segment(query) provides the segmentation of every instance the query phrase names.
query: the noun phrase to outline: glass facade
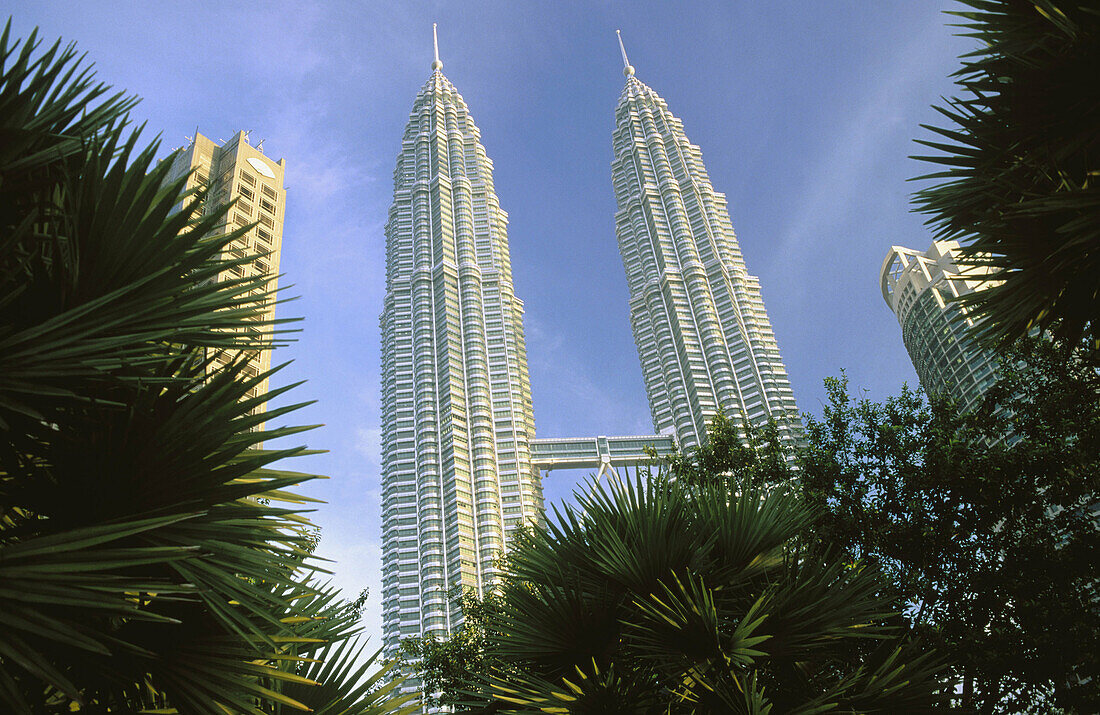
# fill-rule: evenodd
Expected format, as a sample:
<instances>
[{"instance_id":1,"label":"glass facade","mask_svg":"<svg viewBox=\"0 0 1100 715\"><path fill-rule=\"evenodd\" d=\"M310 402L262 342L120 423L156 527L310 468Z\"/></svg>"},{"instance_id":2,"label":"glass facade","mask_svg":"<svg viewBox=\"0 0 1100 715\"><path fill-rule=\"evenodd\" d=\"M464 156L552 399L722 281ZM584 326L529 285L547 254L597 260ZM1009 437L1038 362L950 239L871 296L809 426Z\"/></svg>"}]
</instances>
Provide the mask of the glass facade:
<instances>
[{"instance_id":1,"label":"glass facade","mask_svg":"<svg viewBox=\"0 0 1100 715\"><path fill-rule=\"evenodd\" d=\"M975 323L954 300L971 292L979 285L973 272L964 274L957 261L960 245L952 241L936 241L925 253L897 246L892 247L883 264L881 278L883 297L897 317L902 330L902 339L910 356L922 387L927 394L951 396L965 409L974 409L983 394L997 379L995 357L975 342L969 332Z\"/></svg>"}]
</instances>

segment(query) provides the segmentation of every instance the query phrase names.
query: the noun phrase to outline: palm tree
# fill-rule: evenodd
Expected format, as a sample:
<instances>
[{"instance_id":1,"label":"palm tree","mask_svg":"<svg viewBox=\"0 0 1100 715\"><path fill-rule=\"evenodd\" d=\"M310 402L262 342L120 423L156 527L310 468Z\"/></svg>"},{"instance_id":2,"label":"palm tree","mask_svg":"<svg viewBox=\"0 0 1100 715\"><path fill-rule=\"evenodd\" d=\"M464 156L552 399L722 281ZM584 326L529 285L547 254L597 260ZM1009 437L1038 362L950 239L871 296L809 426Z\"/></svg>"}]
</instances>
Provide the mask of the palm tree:
<instances>
[{"instance_id":1,"label":"palm tree","mask_svg":"<svg viewBox=\"0 0 1100 715\"><path fill-rule=\"evenodd\" d=\"M981 44L965 57L963 66L954 74L963 96L936 108L949 122L948 128L925 127L939 136L934 140L917 140L940 153L917 158L939 165L941 171L919 178L937 181L913 196L918 211L926 213L939 238L961 240L968 264L990 272L975 274L986 286L963 300L982 318L980 335L995 344L1022 337L1034 328L1050 329L1068 345L1075 345L1083 335L1091 335L1097 346L1097 321L1100 316L1100 144L1100 82L1096 82L1096 67L1100 65L1100 15L1086 3L1057 0L959 0L968 8L956 13L967 33Z\"/></svg>"},{"instance_id":2,"label":"palm tree","mask_svg":"<svg viewBox=\"0 0 1100 715\"><path fill-rule=\"evenodd\" d=\"M524 532L510 558L494 625L496 658L507 665L488 676L485 688L496 698L492 711L520 713L732 713L911 712L937 703L934 663L912 644L899 642L888 625L893 605L881 596L884 584L875 572L857 563L825 562L801 555L796 538L814 515L784 489L736 488L718 479L699 484L638 476L577 494L578 509L557 507L547 531Z\"/></svg>"},{"instance_id":3,"label":"palm tree","mask_svg":"<svg viewBox=\"0 0 1100 715\"><path fill-rule=\"evenodd\" d=\"M301 426L255 431L260 421L276 421L302 405L286 405L256 415L254 408L291 388L246 400L248 390L269 376L244 377L247 351L270 348L279 340L278 326L264 319L263 306L274 298L267 276L217 282L217 274L248 259L223 259L223 249L238 233L216 234L223 214L201 215L201 192L178 206L184 179L165 185L169 162L154 163L157 144L138 149L140 130L130 130L127 112L136 101L96 83L71 46L40 51L36 33L22 43L10 39L10 21L0 37L0 711L13 713L96 712L279 713L292 710L386 713L408 709L353 659L356 624L334 590L316 583L304 506L311 500L291 490L314 476L273 468L277 460L307 453L303 447L261 450L259 444L297 434ZM225 369L211 370L216 355L231 357Z\"/></svg>"}]
</instances>

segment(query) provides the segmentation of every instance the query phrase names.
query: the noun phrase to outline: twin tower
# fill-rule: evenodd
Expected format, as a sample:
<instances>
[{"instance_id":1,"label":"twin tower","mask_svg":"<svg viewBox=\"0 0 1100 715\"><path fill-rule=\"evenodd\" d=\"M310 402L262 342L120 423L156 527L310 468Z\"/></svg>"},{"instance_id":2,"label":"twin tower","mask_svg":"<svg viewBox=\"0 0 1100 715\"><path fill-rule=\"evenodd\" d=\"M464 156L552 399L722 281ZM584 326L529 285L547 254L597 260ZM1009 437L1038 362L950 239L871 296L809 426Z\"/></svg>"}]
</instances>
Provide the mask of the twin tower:
<instances>
[{"instance_id":1,"label":"twin tower","mask_svg":"<svg viewBox=\"0 0 1100 715\"><path fill-rule=\"evenodd\" d=\"M514 292L505 214L494 191L492 166L464 99L443 73L437 47L431 76L416 96L394 171L394 197L386 225L387 288L382 316L382 465L384 639L387 655L395 654L403 637L448 633L462 622L454 591L484 592L497 578L499 558L512 528L541 520L543 503L539 469L567 465L627 463L646 442L688 450L702 443L708 421L719 409L758 425L776 419L783 440L797 441L801 428L793 395L761 297L758 280L747 272L730 220L725 197L712 188L698 147L692 144L662 98L636 78L623 50L626 83L617 105L612 182L617 202L616 233L630 291L630 313L656 436L536 441L521 302Z\"/></svg>"}]
</instances>

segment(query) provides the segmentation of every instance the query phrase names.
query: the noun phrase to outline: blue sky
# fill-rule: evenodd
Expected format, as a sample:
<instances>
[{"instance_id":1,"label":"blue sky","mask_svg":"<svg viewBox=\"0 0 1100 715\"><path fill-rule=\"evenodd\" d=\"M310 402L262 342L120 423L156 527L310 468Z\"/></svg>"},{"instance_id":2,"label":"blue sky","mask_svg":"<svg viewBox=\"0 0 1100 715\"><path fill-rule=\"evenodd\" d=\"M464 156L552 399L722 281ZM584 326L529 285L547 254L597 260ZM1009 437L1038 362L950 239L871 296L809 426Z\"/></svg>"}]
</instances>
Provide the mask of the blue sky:
<instances>
[{"instance_id":1,"label":"blue sky","mask_svg":"<svg viewBox=\"0 0 1100 715\"><path fill-rule=\"evenodd\" d=\"M393 165L415 93L430 75L432 22L438 22L444 72L464 95L495 167L495 183L509 226L516 295L524 300L537 435L643 434L653 430L629 325L625 277L615 241L610 169L613 110L624 81L614 30L620 28L638 77L664 97L702 153L716 190L725 193L749 271L760 277L763 295L800 409L817 415L824 397L822 379L846 370L854 390L879 400L916 381L894 317L878 293L878 269L892 243L925 249L932 238L909 207L910 181L926 169L911 159L921 124L938 121L930 105L953 91L949 76L971 42L953 35L948 2L889 0L670 2L150 2L17 0L12 10L17 37L38 25L47 39L73 40L97 67L99 79L143 98L133 117L163 139L164 154L196 130L217 140L245 128L275 158L286 157L288 199L281 268L297 299L280 313L305 317L298 342L275 355L293 362L277 381L309 380L291 397L318 400L292 421L325 424L307 435L309 445L329 452L286 466L330 476L307 490L328 502L315 516L324 529L320 553L334 560L335 581L349 592L371 588L365 628L380 645L379 362L378 318L384 289L384 224L391 197ZM544 482L548 501L567 497L583 474L556 471Z\"/></svg>"}]
</instances>

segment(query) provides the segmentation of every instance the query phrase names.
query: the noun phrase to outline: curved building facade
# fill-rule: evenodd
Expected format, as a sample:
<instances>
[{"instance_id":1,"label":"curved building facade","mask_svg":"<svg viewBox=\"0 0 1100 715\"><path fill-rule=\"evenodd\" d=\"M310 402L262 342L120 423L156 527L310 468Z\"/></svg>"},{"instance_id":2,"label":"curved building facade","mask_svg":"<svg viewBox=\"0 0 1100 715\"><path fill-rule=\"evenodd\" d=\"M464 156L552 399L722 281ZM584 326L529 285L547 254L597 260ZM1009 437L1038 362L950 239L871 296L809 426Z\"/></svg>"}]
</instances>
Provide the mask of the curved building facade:
<instances>
[{"instance_id":1,"label":"curved building facade","mask_svg":"<svg viewBox=\"0 0 1100 715\"><path fill-rule=\"evenodd\" d=\"M534 428L523 324L523 303L514 295L507 232L507 214L501 209L493 184L493 168L463 97L443 74L437 58L431 76L416 96L394 170L394 197L385 229L387 280L382 323L382 418L383 624L386 655L396 655L402 638L434 634L442 637L461 623L461 612L453 594L461 590L482 594L495 578L508 531L541 518L542 492L529 450Z\"/></svg>"},{"instance_id":2,"label":"curved building facade","mask_svg":"<svg viewBox=\"0 0 1100 715\"><path fill-rule=\"evenodd\" d=\"M971 293L980 285L978 281L964 278L957 260L960 245L953 241L935 241L925 253L894 245L884 260L880 276L883 298L895 314L901 327L903 342L910 356L922 387L928 395L952 396L964 409L974 409L983 394L997 379L995 357L979 346L969 335L975 321L953 301L957 297Z\"/></svg>"},{"instance_id":3,"label":"curved building facade","mask_svg":"<svg viewBox=\"0 0 1100 715\"><path fill-rule=\"evenodd\" d=\"M755 426L775 419L783 441L800 440L802 429L797 407L761 295L759 280L748 273L731 222L725 196L713 190L699 147L689 142L681 122L657 93L635 77L623 51L627 81L617 104L612 176L618 209L615 216L616 233L630 292L630 315L655 429L662 434L673 435L685 451L702 444L710 419L720 409L733 418L743 415Z\"/></svg>"}]
</instances>

